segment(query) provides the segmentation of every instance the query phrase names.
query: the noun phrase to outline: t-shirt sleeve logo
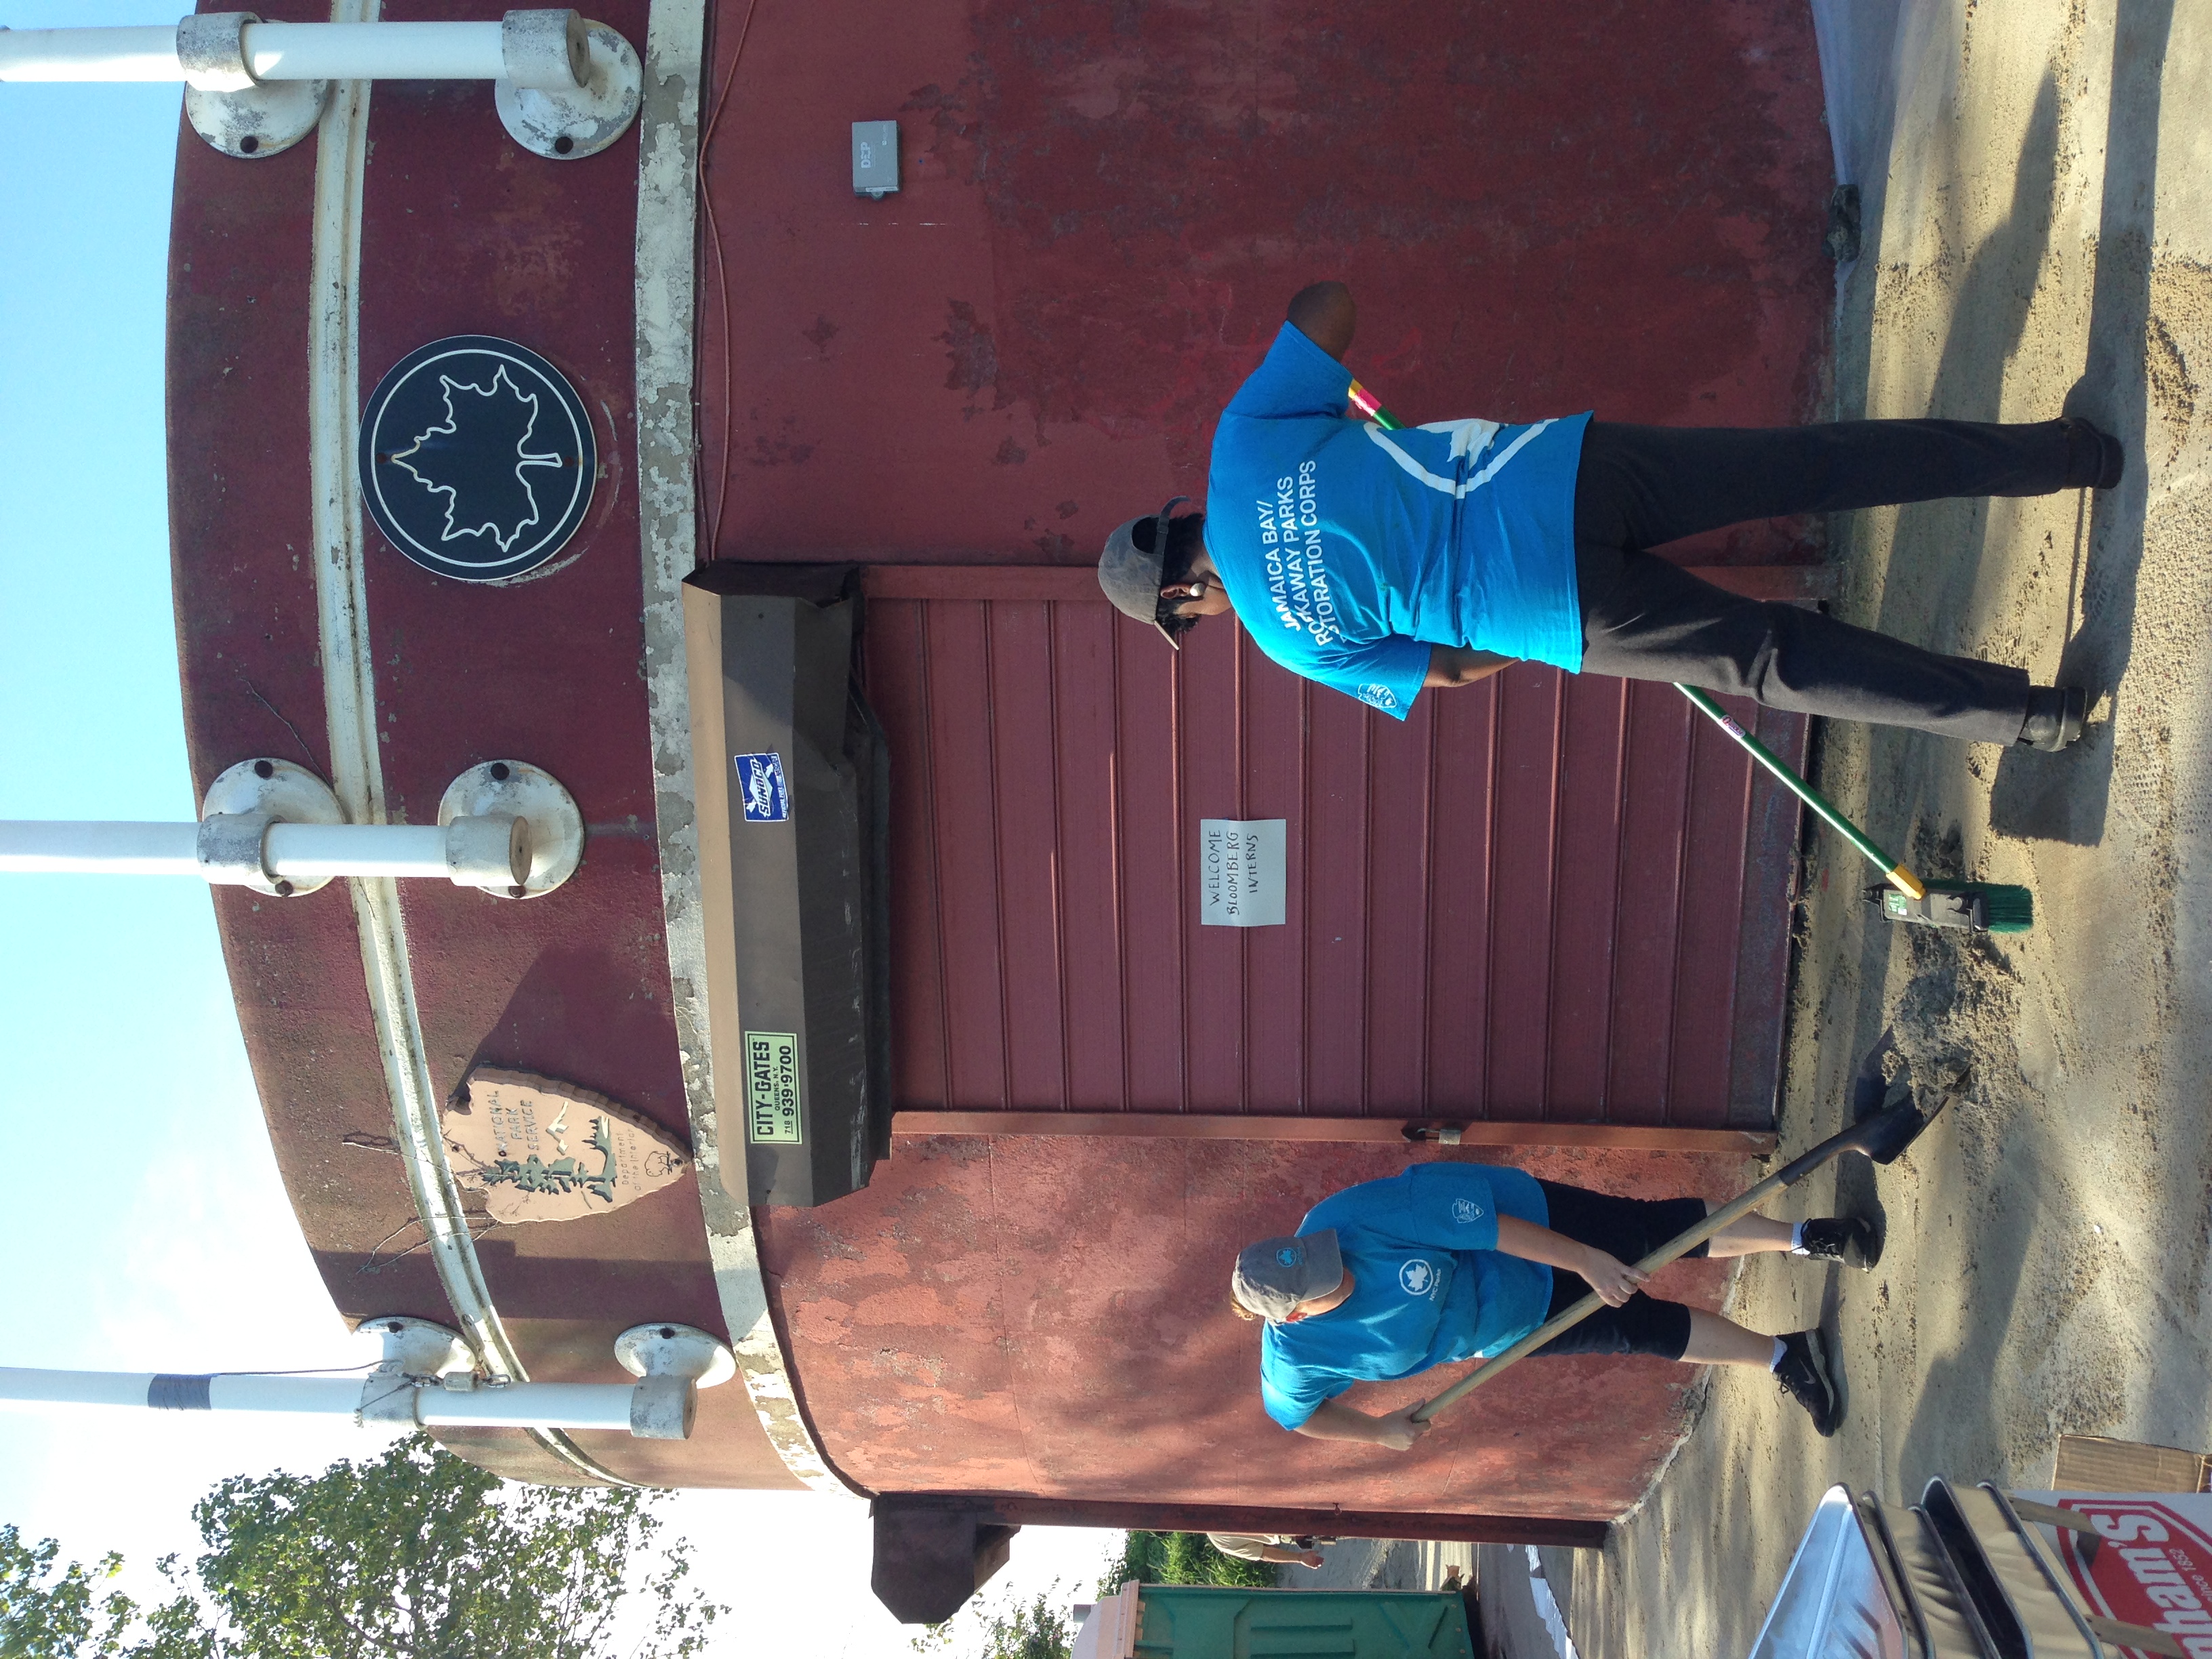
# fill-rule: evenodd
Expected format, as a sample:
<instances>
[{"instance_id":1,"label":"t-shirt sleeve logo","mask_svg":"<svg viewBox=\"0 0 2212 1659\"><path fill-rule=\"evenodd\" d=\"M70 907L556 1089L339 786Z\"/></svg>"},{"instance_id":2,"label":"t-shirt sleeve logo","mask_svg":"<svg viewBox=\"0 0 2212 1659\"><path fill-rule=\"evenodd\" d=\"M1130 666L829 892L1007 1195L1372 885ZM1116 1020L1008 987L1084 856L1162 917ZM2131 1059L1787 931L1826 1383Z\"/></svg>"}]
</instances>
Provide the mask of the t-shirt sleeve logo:
<instances>
[{"instance_id":1,"label":"t-shirt sleeve logo","mask_svg":"<svg viewBox=\"0 0 2212 1659\"><path fill-rule=\"evenodd\" d=\"M1463 1198L1454 1200L1451 1210L1455 1223L1469 1224L1481 1219L1486 1212L1481 1206L1472 1200Z\"/></svg>"}]
</instances>

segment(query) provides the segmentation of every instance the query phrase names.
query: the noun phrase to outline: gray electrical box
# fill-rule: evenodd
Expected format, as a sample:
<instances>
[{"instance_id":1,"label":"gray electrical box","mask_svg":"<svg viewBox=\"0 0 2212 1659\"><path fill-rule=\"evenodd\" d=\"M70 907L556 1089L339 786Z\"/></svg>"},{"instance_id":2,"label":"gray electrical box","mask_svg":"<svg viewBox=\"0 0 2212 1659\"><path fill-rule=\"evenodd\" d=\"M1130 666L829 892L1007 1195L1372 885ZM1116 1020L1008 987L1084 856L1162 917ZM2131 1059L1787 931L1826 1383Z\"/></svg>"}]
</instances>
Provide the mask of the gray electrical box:
<instances>
[{"instance_id":1,"label":"gray electrical box","mask_svg":"<svg viewBox=\"0 0 2212 1659\"><path fill-rule=\"evenodd\" d=\"M896 120L854 122L852 128L853 187L855 194L877 199L898 191L898 131Z\"/></svg>"}]
</instances>

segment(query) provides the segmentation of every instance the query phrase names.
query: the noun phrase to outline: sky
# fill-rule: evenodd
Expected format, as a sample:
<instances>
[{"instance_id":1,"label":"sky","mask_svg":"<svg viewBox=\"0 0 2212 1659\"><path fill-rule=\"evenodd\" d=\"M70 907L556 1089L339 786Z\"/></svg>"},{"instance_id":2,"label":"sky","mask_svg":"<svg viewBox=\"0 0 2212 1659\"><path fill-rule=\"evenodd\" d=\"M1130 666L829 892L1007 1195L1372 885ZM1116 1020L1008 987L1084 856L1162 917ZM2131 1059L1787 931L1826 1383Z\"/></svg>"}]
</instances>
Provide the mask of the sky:
<instances>
[{"instance_id":1,"label":"sky","mask_svg":"<svg viewBox=\"0 0 2212 1659\"><path fill-rule=\"evenodd\" d=\"M314 1272L276 1175L232 1006L207 889L195 879L0 876L0 1042L11 1177L0 1186L0 1242L9 1258L0 1365L171 1371L356 1366L374 1356L343 1328ZM166 241L179 101L176 87L0 85L0 818L185 820L196 817L182 729L167 550L162 401ZM123 1551L126 1587L151 1591L157 1556L198 1552L191 1504L224 1475L284 1468L306 1472L376 1447L349 1424L162 1413L0 1414L0 1520L86 1560ZM866 1590L870 1528L860 1501L813 1494L684 1492L670 1501L668 1518L696 1547L697 1582L732 1607L714 1652L802 1652L824 1659L905 1659L911 1639ZM982 1599L994 1602L1058 1584L1065 1600L1085 1600L1117 1533L1029 1528ZM137 0L0 0L0 26L170 23L184 7Z\"/></svg>"}]
</instances>

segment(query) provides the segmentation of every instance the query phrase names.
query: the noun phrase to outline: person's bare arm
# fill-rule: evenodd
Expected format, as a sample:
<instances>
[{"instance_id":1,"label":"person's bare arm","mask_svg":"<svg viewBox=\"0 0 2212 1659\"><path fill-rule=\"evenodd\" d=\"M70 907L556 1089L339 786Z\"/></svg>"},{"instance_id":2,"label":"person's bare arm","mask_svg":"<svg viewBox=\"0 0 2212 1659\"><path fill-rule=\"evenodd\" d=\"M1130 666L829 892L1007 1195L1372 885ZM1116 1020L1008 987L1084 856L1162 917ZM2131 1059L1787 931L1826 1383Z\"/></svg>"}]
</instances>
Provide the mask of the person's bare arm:
<instances>
[{"instance_id":1,"label":"person's bare arm","mask_svg":"<svg viewBox=\"0 0 2212 1659\"><path fill-rule=\"evenodd\" d=\"M1618 1307L1626 1303L1648 1276L1608 1254L1576 1242L1550 1230L1510 1217L1498 1217L1498 1249L1503 1253L1572 1272L1583 1278L1608 1305Z\"/></svg>"},{"instance_id":2,"label":"person's bare arm","mask_svg":"<svg viewBox=\"0 0 2212 1659\"><path fill-rule=\"evenodd\" d=\"M1370 1416L1333 1398L1324 1401L1295 1432L1318 1439L1376 1444L1395 1451L1407 1449L1433 1425L1429 1423L1414 1421L1410 1415L1419 1404L1381 1417Z\"/></svg>"},{"instance_id":3,"label":"person's bare arm","mask_svg":"<svg viewBox=\"0 0 2212 1659\"><path fill-rule=\"evenodd\" d=\"M1342 282L1326 281L1308 285L1291 298L1288 309L1288 320L1330 356L1340 361L1352 342L1356 323L1356 309L1348 289Z\"/></svg>"},{"instance_id":4,"label":"person's bare arm","mask_svg":"<svg viewBox=\"0 0 2212 1659\"><path fill-rule=\"evenodd\" d=\"M1509 665L1516 659L1469 647L1439 645L1433 647L1423 683L1425 687L1447 688L1469 684L1490 677Z\"/></svg>"},{"instance_id":5,"label":"person's bare arm","mask_svg":"<svg viewBox=\"0 0 2212 1659\"><path fill-rule=\"evenodd\" d=\"M1259 1558L1261 1561L1272 1564L1292 1564L1302 1565L1310 1569L1320 1567L1325 1559L1318 1551L1304 1551L1273 1546L1263 1546Z\"/></svg>"}]
</instances>

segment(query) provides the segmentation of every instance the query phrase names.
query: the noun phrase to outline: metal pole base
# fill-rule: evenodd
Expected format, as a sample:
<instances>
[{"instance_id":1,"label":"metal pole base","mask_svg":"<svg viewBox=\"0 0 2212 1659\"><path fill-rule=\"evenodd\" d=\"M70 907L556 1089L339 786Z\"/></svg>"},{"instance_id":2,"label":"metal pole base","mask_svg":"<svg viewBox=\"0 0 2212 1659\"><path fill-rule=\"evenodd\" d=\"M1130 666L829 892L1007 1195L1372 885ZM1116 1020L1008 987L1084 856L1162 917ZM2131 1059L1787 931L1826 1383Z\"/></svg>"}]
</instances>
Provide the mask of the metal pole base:
<instances>
[{"instance_id":1,"label":"metal pole base","mask_svg":"<svg viewBox=\"0 0 2212 1659\"><path fill-rule=\"evenodd\" d=\"M279 759L256 758L234 764L210 783L200 810L203 821L216 815L311 824L341 824L347 821L335 794L323 780L295 763ZM264 873L250 873L237 884L272 896L293 896L319 890L331 878L273 881ZM252 869L259 872L258 830Z\"/></svg>"},{"instance_id":2,"label":"metal pole base","mask_svg":"<svg viewBox=\"0 0 2212 1659\"><path fill-rule=\"evenodd\" d=\"M620 33L602 23L588 21L585 25L590 52L590 73L586 84L575 90L550 91L520 87L504 78L495 84L497 114L511 137L527 150L549 159L575 160L595 155L617 141L633 123L641 103L642 72L637 52Z\"/></svg>"},{"instance_id":3,"label":"metal pole base","mask_svg":"<svg viewBox=\"0 0 2212 1659\"><path fill-rule=\"evenodd\" d=\"M457 1332L437 1322L410 1316L383 1316L362 1322L357 1329L380 1336L383 1344L383 1358L379 1369L411 1377L437 1379L449 1372L471 1370L474 1362L470 1351Z\"/></svg>"},{"instance_id":4,"label":"metal pole base","mask_svg":"<svg viewBox=\"0 0 2212 1659\"><path fill-rule=\"evenodd\" d=\"M698 1389L723 1383L735 1374L735 1358L727 1346L704 1330L675 1322L633 1326L617 1335L615 1346L618 1363L641 1380L634 1390L630 1410L630 1431L636 1438L687 1439L693 1425Z\"/></svg>"},{"instance_id":5,"label":"metal pole base","mask_svg":"<svg viewBox=\"0 0 2212 1659\"><path fill-rule=\"evenodd\" d=\"M331 82L325 80L267 82L241 91L211 91L188 85L183 100L186 116L195 131L210 146L226 155L243 159L262 159L287 151L315 129L327 103Z\"/></svg>"},{"instance_id":6,"label":"metal pole base","mask_svg":"<svg viewBox=\"0 0 2212 1659\"><path fill-rule=\"evenodd\" d=\"M495 760L470 768L447 787L439 805L438 823L444 828L459 817L513 816L527 821L530 830L531 861L528 876L518 884L480 889L496 896L523 898L539 896L560 886L574 874L583 859L585 822L573 798L551 775L535 766L513 760Z\"/></svg>"}]
</instances>

